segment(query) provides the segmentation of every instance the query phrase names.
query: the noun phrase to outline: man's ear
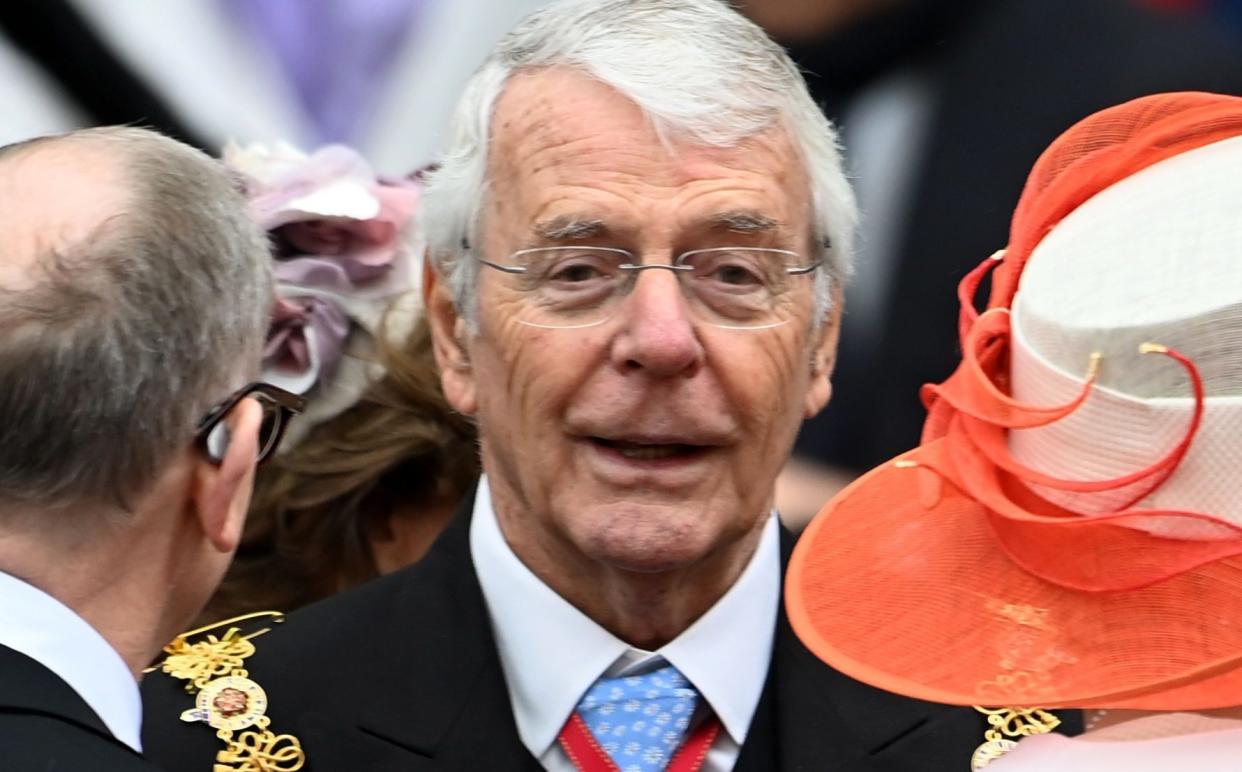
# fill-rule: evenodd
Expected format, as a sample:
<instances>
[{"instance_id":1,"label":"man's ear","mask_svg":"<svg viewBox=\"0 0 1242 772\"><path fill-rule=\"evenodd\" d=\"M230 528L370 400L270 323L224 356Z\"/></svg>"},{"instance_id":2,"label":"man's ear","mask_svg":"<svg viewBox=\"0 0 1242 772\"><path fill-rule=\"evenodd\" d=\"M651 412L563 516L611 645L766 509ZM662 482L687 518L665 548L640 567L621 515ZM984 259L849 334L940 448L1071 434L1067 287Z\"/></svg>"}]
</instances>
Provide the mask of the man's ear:
<instances>
[{"instance_id":1,"label":"man's ear","mask_svg":"<svg viewBox=\"0 0 1242 772\"><path fill-rule=\"evenodd\" d=\"M228 434L228 446L220 463L216 464L204 457L197 458L195 465L193 491L194 504L204 533L215 549L222 553L231 554L239 544L251 498L258 452L258 437L262 420L262 408L252 397L240 401L224 419Z\"/></svg>"},{"instance_id":2,"label":"man's ear","mask_svg":"<svg viewBox=\"0 0 1242 772\"><path fill-rule=\"evenodd\" d=\"M832 304L828 316L814 333L810 353L810 384L807 391L804 409L804 419L810 419L820 412L829 402L832 392L831 376L834 368L842 314L843 298L839 288L834 288L831 300Z\"/></svg>"},{"instance_id":3,"label":"man's ear","mask_svg":"<svg viewBox=\"0 0 1242 772\"><path fill-rule=\"evenodd\" d=\"M468 342L470 332L466 320L462 318L454 302L451 289L448 284L432 266L429 257L424 262L423 291L424 306L432 335L434 353L440 372L443 391L448 402L457 411L465 415L473 415L477 409L476 382L469 355Z\"/></svg>"}]
</instances>

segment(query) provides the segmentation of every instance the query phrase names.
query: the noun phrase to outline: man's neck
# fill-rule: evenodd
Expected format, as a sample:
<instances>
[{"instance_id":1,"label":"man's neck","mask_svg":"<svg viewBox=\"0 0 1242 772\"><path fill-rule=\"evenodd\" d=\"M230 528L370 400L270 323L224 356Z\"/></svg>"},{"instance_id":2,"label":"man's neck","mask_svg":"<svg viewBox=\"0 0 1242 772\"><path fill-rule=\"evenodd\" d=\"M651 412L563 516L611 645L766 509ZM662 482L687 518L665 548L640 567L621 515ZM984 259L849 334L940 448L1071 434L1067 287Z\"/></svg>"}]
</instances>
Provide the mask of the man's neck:
<instances>
[{"instance_id":1,"label":"man's neck","mask_svg":"<svg viewBox=\"0 0 1242 772\"><path fill-rule=\"evenodd\" d=\"M75 597L69 605L101 634L123 659L136 680L141 680L143 670L175 632L165 632L160 624L160 612L165 604L152 593L136 590L130 584L109 591L85 592Z\"/></svg>"},{"instance_id":2,"label":"man's neck","mask_svg":"<svg viewBox=\"0 0 1242 772\"><path fill-rule=\"evenodd\" d=\"M544 583L568 602L618 638L639 649L654 651L677 637L715 604L737 580L757 548L766 520L762 517L744 538L691 565L656 573L630 571L591 560L568 542L544 543L509 533L505 526L505 518L497 512L500 528L514 554Z\"/></svg>"},{"instance_id":3,"label":"man's neck","mask_svg":"<svg viewBox=\"0 0 1242 772\"><path fill-rule=\"evenodd\" d=\"M72 558L52 553L35 543L19 548L14 539L0 541L0 569L57 599L95 629L120 656L137 681L141 678L142 671L162 646L175 632L166 631L161 621L169 616L167 586L156 587L146 572L135 573L125 570L135 563L96 552L77 552Z\"/></svg>"}]
</instances>

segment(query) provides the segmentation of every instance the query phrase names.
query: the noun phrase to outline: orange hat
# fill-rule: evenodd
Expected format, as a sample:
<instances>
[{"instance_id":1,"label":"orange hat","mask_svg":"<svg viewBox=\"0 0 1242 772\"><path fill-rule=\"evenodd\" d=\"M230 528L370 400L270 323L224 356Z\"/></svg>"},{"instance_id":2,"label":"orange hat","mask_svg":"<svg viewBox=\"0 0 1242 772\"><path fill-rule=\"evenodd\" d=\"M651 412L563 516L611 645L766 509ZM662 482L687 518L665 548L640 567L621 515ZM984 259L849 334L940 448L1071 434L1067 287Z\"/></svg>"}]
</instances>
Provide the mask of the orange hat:
<instances>
[{"instance_id":1,"label":"orange hat","mask_svg":"<svg viewBox=\"0 0 1242 772\"><path fill-rule=\"evenodd\" d=\"M968 705L1204 709L1242 704L1242 214L1242 98L1200 93L1149 96L1091 115L1059 137L1035 164L1014 216L1008 248L965 277L960 288L962 362L948 381L922 390L929 411L921 446L866 474L827 504L801 537L788 569L786 600L792 627L811 651L841 672L884 689L931 701ZM983 314L975 310L974 293L993 266L991 298Z\"/></svg>"}]
</instances>

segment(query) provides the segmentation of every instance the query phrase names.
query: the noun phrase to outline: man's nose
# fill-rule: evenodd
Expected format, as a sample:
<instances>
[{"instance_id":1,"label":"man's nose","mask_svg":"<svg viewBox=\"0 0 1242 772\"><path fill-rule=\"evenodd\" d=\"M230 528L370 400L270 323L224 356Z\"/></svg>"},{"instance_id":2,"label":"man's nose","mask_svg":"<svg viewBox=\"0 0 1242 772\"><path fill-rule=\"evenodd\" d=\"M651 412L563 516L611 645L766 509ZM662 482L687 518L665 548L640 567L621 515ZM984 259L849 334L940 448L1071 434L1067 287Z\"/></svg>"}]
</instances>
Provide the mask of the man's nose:
<instances>
[{"instance_id":1,"label":"man's nose","mask_svg":"<svg viewBox=\"0 0 1242 772\"><path fill-rule=\"evenodd\" d=\"M618 367L629 370L644 370L657 377L691 375L703 364L705 353L696 332L687 299L674 272L665 270L645 270L636 275L632 291L620 310L622 327L613 345L613 358Z\"/></svg>"}]
</instances>

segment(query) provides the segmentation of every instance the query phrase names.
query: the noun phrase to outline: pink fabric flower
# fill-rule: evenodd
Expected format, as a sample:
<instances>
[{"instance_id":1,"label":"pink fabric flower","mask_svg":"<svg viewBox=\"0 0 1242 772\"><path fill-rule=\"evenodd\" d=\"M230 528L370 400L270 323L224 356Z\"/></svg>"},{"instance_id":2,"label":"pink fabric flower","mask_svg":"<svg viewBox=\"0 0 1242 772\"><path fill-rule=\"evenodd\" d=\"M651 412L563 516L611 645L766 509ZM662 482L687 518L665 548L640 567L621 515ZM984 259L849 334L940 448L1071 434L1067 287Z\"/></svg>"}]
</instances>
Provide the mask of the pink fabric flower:
<instances>
[{"instance_id":1,"label":"pink fabric flower","mask_svg":"<svg viewBox=\"0 0 1242 772\"><path fill-rule=\"evenodd\" d=\"M418 196L417 191L406 188L389 187L376 184L370 192L379 201L379 212L373 219L361 220L340 217L300 220L278 227L273 234L279 247L283 245L294 254L336 258L352 282L360 284L381 277L390 270L399 247L399 239L402 228L413 212Z\"/></svg>"},{"instance_id":2,"label":"pink fabric flower","mask_svg":"<svg viewBox=\"0 0 1242 772\"><path fill-rule=\"evenodd\" d=\"M308 155L284 143L271 145L227 146L223 158L225 165L240 177L254 217L272 238L277 297L263 357L263 379L287 389L313 397L283 446L287 449L315 425L350 407L377 375L374 362L344 355L354 334L365 338L376 335L385 310L396 297L415 290L419 276L403 233L419 202L421 186L415 180L378 177L364 159L349 147L330 145Z\"/></svg>"},{"instance_id":3,"label":"pink fabric flower","mask_svg":"<svg viewBox=\"0 0 1242 772\"><path fill-rule=\"evenodd\" d=\"M343 310L331 300L323 297L310 296L296 299L278 298L274 307L272 322L263 354L263 368L289 384L306 383L306 387L321 379L331 378L340 360L351 324Z\"/></svg>"},{"instance_id":4,"label":"pink fabric flower","mask_svg":"<svg viewBox=\"0 0 1242 772\"><path fill-rule=\"evenodd\" d=\"M252 210L261 225L273 233L278 259L313 256L333 259L341 265L352 283L360 286L380 278L390 271L401 247L400 234L417 206L420 190L414 182L377 177L368 164L354 150L338 145L329 145L308 156L286 145L270 149L254 146L247 150L232 148L226 151L225 162L244 176Z\"/></svg>"}]
</instances>

